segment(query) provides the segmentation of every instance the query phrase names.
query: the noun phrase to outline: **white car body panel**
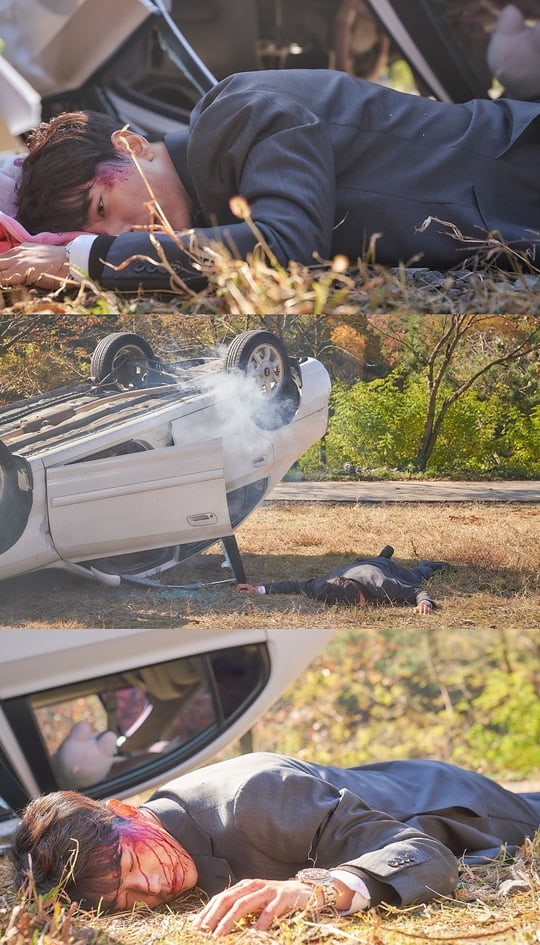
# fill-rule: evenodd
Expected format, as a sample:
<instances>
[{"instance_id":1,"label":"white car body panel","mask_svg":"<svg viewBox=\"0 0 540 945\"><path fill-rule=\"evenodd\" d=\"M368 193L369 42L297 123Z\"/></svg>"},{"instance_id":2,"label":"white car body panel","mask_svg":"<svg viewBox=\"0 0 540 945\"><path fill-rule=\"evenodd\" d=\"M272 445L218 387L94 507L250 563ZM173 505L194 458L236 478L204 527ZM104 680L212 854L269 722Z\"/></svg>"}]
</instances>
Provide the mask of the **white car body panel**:
<instances>
[{"instance_id":1,"label":"white car body panel","mask_svg":"<svg viewBox=\"0 0 540 945\"><path fill-rule=\"evenodd\" d=\"M5 53L12 64L41 96L81 86L92 74L149 15L149 10L142 0L67 0L0 0L0 34L6 45Z\"/></svg>"},{"instance_id":2,"label":"white car body panel","mask_svg":"<svg viewBox=\"0 0 540 945\"><path fill-rule=\"evenodd\" d=\"M223 443L218 439L190 446L175 446L48 469L47 476L49 527L55 548L62 557L80 561L113 554L121 554L188 542L196 539L195 530L203 528L208 538L219 538L233 533L228 512L223 471Z\"/></svg>"},{"instance_id":3,"label":"white car body panel","mask_svg":"<svg viewBox=\"0 0 540 945\"><path fill-rule=\"evenodd\" d=\"M0 55L0 113L11 135L16 136L37 125L41 117L41 97L35 90L4 57ZM4 142L10 150L15 144L15 139Z\"/></svg>"}]
</instances>

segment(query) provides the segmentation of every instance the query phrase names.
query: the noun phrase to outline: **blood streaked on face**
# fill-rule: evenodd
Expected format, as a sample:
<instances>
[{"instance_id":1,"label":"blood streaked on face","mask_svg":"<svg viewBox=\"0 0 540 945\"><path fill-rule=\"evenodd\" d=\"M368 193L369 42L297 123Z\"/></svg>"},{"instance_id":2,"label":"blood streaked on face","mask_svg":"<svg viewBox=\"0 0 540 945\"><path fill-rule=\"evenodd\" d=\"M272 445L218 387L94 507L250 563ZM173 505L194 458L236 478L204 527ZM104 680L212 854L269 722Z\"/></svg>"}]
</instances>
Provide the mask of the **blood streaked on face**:
<instances>
[{"instance_id":1,"label":"blood streaked on face","mask_svg":"<svg viewBox=\"0 0 540 945\"><path fill-rule=\"evenodd\" d=\"M117 910L129 908L138 901L154 906L179 894L186 884L186 878L193 865L190 857L163 827L138 820L121 821L118 825L122 850L120 879L114 905Z\"/></svg>"}]
</instances>

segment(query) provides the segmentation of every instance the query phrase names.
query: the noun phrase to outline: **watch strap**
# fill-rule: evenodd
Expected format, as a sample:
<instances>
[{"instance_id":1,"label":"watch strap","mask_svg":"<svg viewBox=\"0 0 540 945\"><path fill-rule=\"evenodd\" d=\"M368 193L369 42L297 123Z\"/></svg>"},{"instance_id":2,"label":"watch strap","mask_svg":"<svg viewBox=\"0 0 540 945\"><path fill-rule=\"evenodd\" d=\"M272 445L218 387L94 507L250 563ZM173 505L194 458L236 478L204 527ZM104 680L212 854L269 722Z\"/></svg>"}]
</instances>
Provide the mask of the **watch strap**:
<instances>
[{"instance_id":1,"label":"watch strap","mask_svg":"<svg viewBox=\"0 0 540 945\"><path fill-rule=\"evenodd\" d=\"M338 893L334 883L334 878L332 874L329 870L318 868L308 868L299 871L296 875L297 880L313 887L316 892L321 894L322 898L322 904L317 906L317 911L322 911L325 909L335 909L337 901Z\"/></svg>"}]
</instances>

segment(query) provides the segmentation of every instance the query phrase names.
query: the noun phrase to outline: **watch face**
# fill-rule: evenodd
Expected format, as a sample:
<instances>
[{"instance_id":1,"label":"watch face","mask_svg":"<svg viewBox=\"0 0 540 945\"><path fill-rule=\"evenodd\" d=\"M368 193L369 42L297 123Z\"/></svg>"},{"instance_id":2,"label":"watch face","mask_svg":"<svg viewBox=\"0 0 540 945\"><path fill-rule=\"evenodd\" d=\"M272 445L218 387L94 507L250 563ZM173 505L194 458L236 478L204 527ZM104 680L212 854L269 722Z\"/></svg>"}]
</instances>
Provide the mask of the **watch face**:
<instances>
[{"instance_id":1,"label":"watch face","mask_svg":"<svg viewBox=\"0 0 540 945\"><path fill-rule=\"evenodd\" d=\"M309 868L302 870L297 874L297 878L303 881L313 883L322 883L327 882L332 879L331 873L326 869L322 868Z\"/></svg>"}]
</instances>

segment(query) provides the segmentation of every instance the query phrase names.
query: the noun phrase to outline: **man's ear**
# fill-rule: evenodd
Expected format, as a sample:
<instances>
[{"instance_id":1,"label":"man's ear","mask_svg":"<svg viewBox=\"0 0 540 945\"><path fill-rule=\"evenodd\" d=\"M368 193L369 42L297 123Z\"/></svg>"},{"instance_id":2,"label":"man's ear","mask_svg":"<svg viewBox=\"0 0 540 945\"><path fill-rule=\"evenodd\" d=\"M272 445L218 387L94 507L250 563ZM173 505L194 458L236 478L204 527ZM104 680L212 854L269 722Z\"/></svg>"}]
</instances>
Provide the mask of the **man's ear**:
<instances>
[{"instance_id":1,"label":"man's ear","mask_svg":"<svg viewBox=\"0 0 540 945\"><path fill-rule=\"evenodd\" d=\"M149 141L143 136L127 129L116 129L111 136L111 142L116 152L123 155L128 156L133 155L139 158L153 159L153 149Z\"/></svg>"},{"instance_id":2,"label":"man's ear","mask_svg":"<svg viewBox=\"0 0 540 945\"><path fill-rule=\"evenodd\" d=\"M125 819L137 819L139 816L139 812L137 808L131 805L124 803L117 799L114 798L105 800L105 805L116 815Z\"/></svg>"}]
</instances>

